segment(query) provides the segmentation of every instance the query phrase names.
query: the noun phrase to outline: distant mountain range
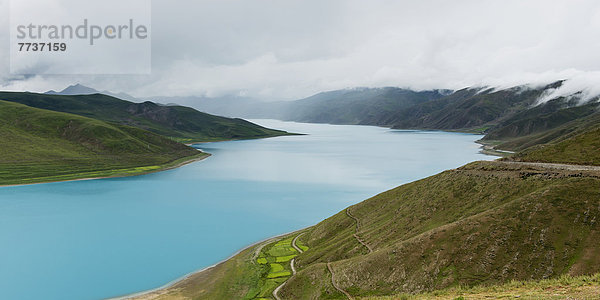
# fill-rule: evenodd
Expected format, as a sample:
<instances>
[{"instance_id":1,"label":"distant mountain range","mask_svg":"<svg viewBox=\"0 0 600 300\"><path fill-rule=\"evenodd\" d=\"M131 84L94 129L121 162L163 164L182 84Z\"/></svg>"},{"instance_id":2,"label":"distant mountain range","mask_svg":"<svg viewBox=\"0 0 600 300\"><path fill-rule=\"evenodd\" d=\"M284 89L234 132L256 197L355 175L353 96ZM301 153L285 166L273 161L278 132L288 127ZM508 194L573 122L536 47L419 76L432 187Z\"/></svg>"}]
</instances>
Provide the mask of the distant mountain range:
<instances>
[{"instance_id":1,"label":"distant mountain range","mask_svg":"<svg viewBox=\"0 0 600 300\"><path fill-rule=\"evenodd\" d=\"M589 117L593 121L598 115L598 96L585 103L580 102L581 93L575 93L568 97L559 97L540 104L539 100L562 86L565 81L558 81L547 85L535 87L529 86L520 86L502 89L475 87L454 91L442 90L416 91L394 87L376 88L355 88L323 92L300 100L267 102L245 97L154 97L150 98L163 103L176 103L188 105L204 112L231 117L254 118L268 118L300 122L381 126L399 129L414 129L458 131L487 134L482 141L503 150L518 150L549 141L558 134L555 130L562 132L573 131ZM81 85L74 85L56 94L91 93L98 91ZM127 95L139 102L144 101Z\"/></svg>"}]
</instances>

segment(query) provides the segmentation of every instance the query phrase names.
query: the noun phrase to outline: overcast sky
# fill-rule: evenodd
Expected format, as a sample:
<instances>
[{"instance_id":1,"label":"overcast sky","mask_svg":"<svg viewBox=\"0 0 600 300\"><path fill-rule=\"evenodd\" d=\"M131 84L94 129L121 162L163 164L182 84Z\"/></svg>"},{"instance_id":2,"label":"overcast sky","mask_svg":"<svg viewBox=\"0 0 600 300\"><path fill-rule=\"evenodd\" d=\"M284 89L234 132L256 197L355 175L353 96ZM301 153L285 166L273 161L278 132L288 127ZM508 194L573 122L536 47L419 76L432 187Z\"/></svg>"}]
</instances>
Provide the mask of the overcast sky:
<instances>
[{"instance_id":1,"label":"overcast sky","mask_svg":"<svg viewBox=\"0 0 600 300\"><path fill-rule=\"evenodd\" d=\"M343 0L270 0L205 1L191 0L152 0L152 75L40 76L10 76L8 46L0 49L0 85L3 90L20 90L43 91L62 88L77 82L102 90L123 91L138 96L168 95L176 96L194 95L205 96L240 95L266 99L294 99L308 96L319 91L361 86L371 87L394 86L421 89L443 88L454 89L476 85L509 86L528 83L536 84L571 78L567 91L588 88L590 93L600 93L600 0L535 0L462 0L444 1L422 0L407 1ZM0 0L0 8L4 14L0 20L0 41L8 45L8 0Z\"/></svg>"}]
</instances>

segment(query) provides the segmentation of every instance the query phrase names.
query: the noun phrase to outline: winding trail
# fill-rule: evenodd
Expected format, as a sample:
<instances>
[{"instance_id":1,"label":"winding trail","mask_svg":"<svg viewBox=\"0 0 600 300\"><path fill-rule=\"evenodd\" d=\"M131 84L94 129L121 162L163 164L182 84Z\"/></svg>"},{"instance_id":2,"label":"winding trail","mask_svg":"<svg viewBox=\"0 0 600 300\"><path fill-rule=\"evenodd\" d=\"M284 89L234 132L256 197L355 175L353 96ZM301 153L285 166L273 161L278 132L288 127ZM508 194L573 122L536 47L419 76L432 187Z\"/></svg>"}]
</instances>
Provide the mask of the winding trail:
<instances>
[{"instance_id":1,"label":"winding trail","mask_svg":"<svg viewBox=\"0 0 600 300\"><path fill-rule=\"evenodd\" d=\"M293 248L295 248L300 254L303 253L303 249L302 251L296 244L297 239L302 235L305 233L303 232L298 235L293 239L292 244Z\"/></svg>"},{"instance_id":2,"label":"winding trail","mask_svg":"<svg viewBox=\"0 0 600 300\"><path fill-rule=\"evenodd\" d=\"M294 264L295 258L294 258L290 261L290 265L292 272L292 276L295 275L296 275L296 270Z\"/></svg>"},{"instance_id":3,"label":"winding trail","mask_svg":"<svg viewBox=\"0 0 600 300\"><path fill-rule=\"evenodd\" d=\"M346 214L356 222L356 231L353 235L359 243L366 247L368 249L369 253L372 253L373 251L371 247L367 244L358 236L358 232L360 231L360 220L351 214L349 210L350 209L349 207L345 210L346 212Z\"/></svg>"},{"instance_id":4,"label":"winding trail","mask_svg":"<svg viewBox=\"0 0 600 300\"><path fill-rule=\"evenodd\" d=\"M333 269L330 262L328 262L327 265L327 267L329 271L331 274L331 282L335 289L342 293L349 299L354 299L350 294L338 286L336 282L335 281L335 277Z\"/></svg>"},{"instance_id":5,"label":"winding trail","mask_svg":"<svg viewBox=\"0 0 600 300\"><path fill-rule=\"evenodd\" d=\"M252 259L253 262L256 263L256 259L260 253L263 247L272 242L277 238L272 238L267 240L266 240L262 242L261 243L256 249L253 254Z\"/></svg>"},{"instance_id":6,"label":"winding trail","mask_svg":"<svg viewBox=\"0 0 600 300\"><path fill-rule=\"evenodd\" d=\"M361 229L360 220L351 214L349 206L345 211L348 216L349 217L355 221L356 225L355 232L353 235L356 240L361 244L368 249L369 253L373 252L372 248L361 239L358 235ZM327 267L329 271L331 274L331 282L334 288L345 295L348 299L354 299L348 292L344 290L336 283L335 278L335 274L331 265L331 262L327 262Z\"/></svg>"},{"instance_id":7,"label":"winding trail","mask_svg":"<svg viewBox=\"0 0 600 300\"><path fill-rule=\"evenodd\" d=\"M281 300L281 299L278 295L279 290L284 286L285 282L283 283L276 288L272 293L273 297L277 300Z\"/></svg>"},{"instance_id":8,"label":"winding trail","mask_svg":"<svg viewBox=\"0 0 600 300\"><path fill-rule=\"evenodd\" d=\"M293 248L297 250L299 254L303 253L303 249L302 251L296 244L297 239L302 235L304 234L304 232L299 234L293 239L291 244ZM281 299L278 295L279 290L284 286L287 281L287 280L284 282L275 289L272 293L273 297L277 300L281 300ZM292 272L292 276L296 275L297 272L294 265L295 261L295 257L290 261L290 265Z\"/></svg>"}]
</instances>

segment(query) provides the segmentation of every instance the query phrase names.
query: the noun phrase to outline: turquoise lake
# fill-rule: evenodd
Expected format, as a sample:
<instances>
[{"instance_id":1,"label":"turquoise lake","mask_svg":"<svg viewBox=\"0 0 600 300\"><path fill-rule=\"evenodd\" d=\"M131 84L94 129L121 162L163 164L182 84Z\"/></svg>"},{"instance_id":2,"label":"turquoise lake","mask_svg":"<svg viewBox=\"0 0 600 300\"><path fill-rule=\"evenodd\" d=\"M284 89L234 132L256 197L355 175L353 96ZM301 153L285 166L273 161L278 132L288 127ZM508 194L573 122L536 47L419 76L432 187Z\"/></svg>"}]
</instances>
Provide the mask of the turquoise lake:
<instances>
[{"instance_id":1,"label":"turquoise lake","mask_svg":"<svg viewBox=\"0 0 600 300\"><path fill-rule=\"evenodd\" d=\"M209 158L177 169L136 177L80 181L0 188L0 299L100 299L118 296L158 287L186 274L213 264L228 257L245 246L266 238L312 225L350 205L402 184L477 160L489 160L497 158L480 154L479 144L473 143L482 136L457 133L391 130L377 127L309 124L264 120L253 120L261 125L309 135L201 144L195 146L213 155Z\"/></svg>"}]
</instances>

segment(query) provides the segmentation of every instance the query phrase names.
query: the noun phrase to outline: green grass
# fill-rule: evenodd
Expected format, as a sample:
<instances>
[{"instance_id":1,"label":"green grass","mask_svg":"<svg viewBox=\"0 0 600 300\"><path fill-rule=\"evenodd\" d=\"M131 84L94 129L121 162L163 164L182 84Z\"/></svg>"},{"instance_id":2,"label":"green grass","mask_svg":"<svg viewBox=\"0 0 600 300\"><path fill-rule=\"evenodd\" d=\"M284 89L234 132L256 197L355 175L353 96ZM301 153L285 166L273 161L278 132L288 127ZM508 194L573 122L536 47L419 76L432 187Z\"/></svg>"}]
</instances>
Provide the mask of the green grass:
<instances>
[{"instance_id":1,"label":"green grass","mask_svg":"<svg viewBox=\"0 0 600 300\"><path fill-rule=\"evenodd\" d=\"M343 211L308 230L304 240L311 249L297 257L299 273L288 281L281 291L282 295L297 299L317 297L321 290L330 289L331 284L327 279L328 273L322 271L326 262L334 262L338 284L356 296L390 295L402 292L417 293L448 288L454 286L474 286L496 284L513 280L554 278L564 274L584 275L600 272L600 251L596 243L600 235L600 180L595 173L583 174L565 173L561 175L553 171L542 171L495 162L478 162L393 189L353 206L352 213L361 220L361 238L376 251L370 254L353 236L355 224Z\"/></svg>"},{"instance_id":2,"label":"green grass","mask_svg":"<svg viewBox=\"0 0 600 300\"><path fill-rule=\"evenodd\" d=\"M293 254L284 256L279 256L276 258L276 262L287 262L291 260L292 259L298 255L296 254Z\"/></svg>"},{"instance_id":3,"label":"green grass","mask_svg":"<svg viewBox=\"0 0 600 300\"><path fill-rule=\"evenodd\" d=\"M275 257L281 257L291 255L293 255L298 252L291 246L292 238L288 238L277 242L277 243L271 246L268 252L269 255Z\"/></svg>"},{"instance_id":4,"label":"green grass","mask_svg":"<svg viewBox=\"0 0 600 300\"><path fill-rule=\"evenodd\" d=\"M305 252L306 251L310 248L309 247L305 245L304 244L301 239L298 239L296 242L297 246L302 250Z\"/></svg>"},{"instance_id":5,"label":"green grass","mask_svg":"<svg viewBox=\"0 0 600 300\"><path fill-rule=\"evenodd\" d=\"M575 135L543 145L532 147L512 157L512 160L557 163L593 165L600 165L600 123L597 128L589 129Z\"/></svg>"},{"instance_id":6,"label":"green grass","mask_svg":"<svg viewBox=\"0 0 600 300\"><path fill-rule=\"evenodd\" d=\"M256 263L265 266L259 277L260 278L256 283L256 284L244 298L253 299L264 297L270 297L274 289L289 278L292 274L289 261L298 255L298 252L292 247L291 243L295 235L285 237L267 245L263 248L256 259Z\"/></svg>"},{"instance_id":7,"label":"green grass","mask_svg":"<svg viewBox=\"0 0 600 300\"><path fill-rule=\"evenodd\" d=\"M473 287L457 287L419 294L400 294L391 296L373 297L368 297L365 299L378 300L409 299L506 299L514 298L523 299L600 299L600 274L585 276L572 276L564 275L553 279L521 281L513 280L507 283L496 285L484 285Z\"/></svg>"},{"instance_id":8,"label":"green grass","mask_svg":"<svg viewBox=\"0 0 600 300\"><path fill-rule=\"evenodd\" d=\"M207 155L196 150L158 135L137 128L104 122L80 116L34 108L10 102L0 101L0 165L0 185L19 184L67 180L95 177L124 176L147 173L180 163L193 158L199 158Z\"/></svg>"},{"instance_id":9,"label":"green grass","mask_svg":"<svg viewBox=\"0 0 600 300\"><path fill-rule=\"evenodd\" d=\"M151 102L135 103L100 94L70 96L15 92L0 92L0 99L23 104L32 107L74 114L107 122L135 127L150 131L163 136L170 137L178 141L191 142L229 140L236 139L261 138L286 135L287 132L265 128L256 124L240 119L226 118L203 113L189 107L177 106L161 106Z\"/></svg>"}]
</instances>

